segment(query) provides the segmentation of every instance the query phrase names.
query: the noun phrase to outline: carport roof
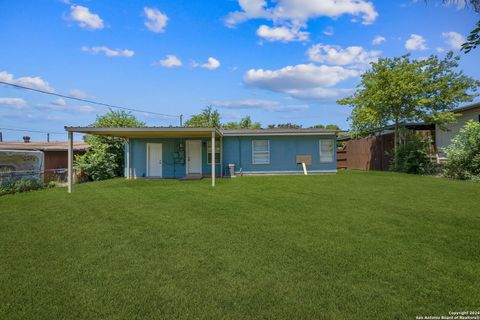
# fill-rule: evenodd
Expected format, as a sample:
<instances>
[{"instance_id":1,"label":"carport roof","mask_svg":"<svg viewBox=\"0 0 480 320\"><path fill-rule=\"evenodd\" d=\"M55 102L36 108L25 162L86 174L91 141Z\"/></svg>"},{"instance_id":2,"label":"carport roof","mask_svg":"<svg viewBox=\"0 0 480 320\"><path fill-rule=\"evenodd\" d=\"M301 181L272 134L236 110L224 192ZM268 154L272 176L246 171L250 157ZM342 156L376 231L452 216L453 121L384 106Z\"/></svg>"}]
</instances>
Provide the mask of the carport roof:
<instances>
[{"instance_id":1,"label":"carport roof","mask_svg":"<svg viewBox=\"0 0 480 320\"><path fill-rule=\"evenodd\" d=\"M115 128L106 128L84 127L65 127L66 132L72 132L98 135L115 137L132 138L176 138L211 137L213 132L218 136L222 135L218 129L214 128L197 128L175 127L150 127L128 128L123 127Z\"/></svg>"}]
</instances>

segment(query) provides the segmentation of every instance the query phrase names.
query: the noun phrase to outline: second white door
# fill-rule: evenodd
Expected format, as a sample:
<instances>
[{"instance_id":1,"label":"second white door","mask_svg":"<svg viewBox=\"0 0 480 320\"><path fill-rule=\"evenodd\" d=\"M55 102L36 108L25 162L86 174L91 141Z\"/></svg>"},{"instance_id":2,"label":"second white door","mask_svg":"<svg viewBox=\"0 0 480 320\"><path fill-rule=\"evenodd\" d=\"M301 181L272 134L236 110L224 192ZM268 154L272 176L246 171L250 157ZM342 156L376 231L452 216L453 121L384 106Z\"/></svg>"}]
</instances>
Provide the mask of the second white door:
<instances>
[{"instance_id":1,"label":"second white door","mask_svg":"<svg viewBox=\"0 0 480 320\"><path fill-rule=\"evenodd\" d=\"M201 140L187 140L186 144L187 160L187 174L202 174L202 144Z\"/></svg>"}]
</instances>

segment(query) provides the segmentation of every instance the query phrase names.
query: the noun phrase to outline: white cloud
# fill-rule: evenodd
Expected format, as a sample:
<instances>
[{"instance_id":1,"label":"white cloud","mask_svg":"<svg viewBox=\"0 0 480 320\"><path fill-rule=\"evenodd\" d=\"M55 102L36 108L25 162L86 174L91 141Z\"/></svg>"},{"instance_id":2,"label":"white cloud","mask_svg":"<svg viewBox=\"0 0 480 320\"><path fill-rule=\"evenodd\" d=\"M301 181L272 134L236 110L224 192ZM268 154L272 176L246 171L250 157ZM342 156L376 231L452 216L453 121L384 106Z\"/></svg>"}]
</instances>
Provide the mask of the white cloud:
<instances>
[{"instance_id":1,"label":"white cloud","mask_svg":"<svg viewBox=\"0 0 480 320\"><path fill-rule=\"evenodd\" d=\"M40 77L36 76L37 77L24 77L14 78L14 75L9 73L3 70L0 74L0 81L6 82L34 89L42 90L48 92L54 92L55 90L44 80Z\"/></svg>"},{"instance_id":2,"label":"white cloud","mask_svg":"<svg viewBox=\"0 0 480 320\"><path fill-rule=\"evenodd\" d=\"M446 50L445 49L441 47L437 47L436 49L437 53L442 53Z\"/></svg>"},{"instance_id":3,"label":"white cloud","mask_svg":"<svg viewBox=\"0 0 480 320\"><path fill-rule=\"evenodd\" d=\"M58 98L50 103L50 104L45 105L41 104L35 106L36 108L40 110L47 109L53 111L59 111L69 113L90 113L95 111L95 108L91 106L87 105L83 105L77 106L68 105L66 101L62 98Z\"/></svg>"},{"instance_id":4,"label":"white cloud","mask_svg":"<svg viewBox=\"0 0 480 320\"><path fill-rule=\"evenodd\" d=\"M89 8L83 6L77 5L72 5L70 8L70 18L78 23L80 27L92 30L105 28L103 21L98 14L91 13Z\"/></svg>"},{"instance_id":5,"label":"white cloud","mask_svg":"<svg viewBox=\"0 0 480 320\"><path fill-rule=\"evenodd\" d=\"M330 26L328 27L327 27L323 30L323 34L327 35L328 36L332 36L334 33L334 28Z\"/></svg>"},{"instance_id":6,"label":"white cloud","mask_svg":"<svg viewBox=\"0 0 480 320\"><path fill-rule=\"evenodd\" d=\"M376 35L372 41L372 45L378 45L386 41L386 38L382 36L378 35L377 36Z\"/></svg>"},{"instance_id":7,"label":"white cloud","mask_svg":"<svg viewBox=\"0 0 480 320\"><path fill-rule=\"evenodd\" d=\"M405 42L405 48L408 50L412 51L419 50L423 51L428 49L426 41L421 35L415 34L411 34L410 38Z\"/></svg>"},{"instance_id":8,"label":"white cloud","mask_svg":"<svg viewBox=\"0 0 480 320\"><path fill-rule=\"evenodd\" d=\"M226 25L231 27L248 20L261 18L276 22L286 22L297 26L306 24L309 19L325 16L335 18L348 14L361 17L364 24L370 24L374 22L378 14L371 2L363 0L323 0L319 1L307 0L281 0L275 1L273 6L269 7L266 0L238 0L241 11L230 12L225 20Z\"/></svg>"},{"instance_id":9,"label":"white cloud","mask_svg":"<svg viewBox=\"0 0 480 320\"><path fill-rule=\"evenodd\" d=\"M111 49L105 46L98 47L94 47L88 48L90 47L83 46L81 49L82 51L90 53L94 55L96 55L101 52L102 52L108 57L125 57L129 58L134 56L135 52L131 50L125 49Z\"/></svg>"},{"instance_id":10,"label":"white cloud","mask_svg":"<svg viewBox=\"0 0 480 320\"><path fill-rule=\"evenodd\" d=\"M166 59L160 60L158 64L162 66L163 67L170 68L183 66L181 60L174 55L167 55Z\"/></svg>"},{"instance_id":11,"label":"white cloud","mask_svg":"<svg viewBox=\"0 0 480 320\"><path fill-rule=\"evenodd\" d=\"M294 98L301 99L314 99L318 100L335 98L344 93L346 89L331 88L340 82L359 75L358 71L349 69L339 66L328 66L324 65L318 66L311 64L301 64L293 66L289 66L276 70L250 69L244 76L244 83L249 86L280 93L285 93Z\"/></svg>"},{"instance_id":12,"label":"white cloud","mask_svg":"<svg viewBox=\"0 0 480 320\"><path fill-rule=\"evenodd\" d=\"M62 98L58 98L56 99L51 103L54 105L58 106L62 106L62 107L67 105L66 101Z\"/></svg>"},{"instance_id":13,"label":"white cloud","mask_svg":"<svg viewBox=\"0 0 480 320\"><path fill-rule=\"evenodd\" d=\"M95 108L89 105L84 105L82 106L76 106L72 107L74 112L81 113L90 113L95 111Z\"/></svg>"},{"instance_id":14,"label":"white cloud","mask_svg":"<svg viewBox=\"0 0 480 320\"><path fill-rule=\"evenodd\" d=\"M293 89L288 92L291 97L302 100L318 100L322 101L329 100L335 100L352 93L354 89L330 88L325 88L319 87L317 88L311 88L303 89L301 88L297 89Z\"/></svg>"},{"instance_id":15,"label":"white cloud","mask_svg":"<svg viewBox=\"0 0 480 320\"><path fill-rule=\"evenodd\" d=\"M281 27L270 27L265 25L261 25L257 30L257 35L262 38L266 39L266 40L271 42L278 41L285 42L300 41L304 41L308 40L309 34L308 32L300 31L299 28L291 28L283 26Z\"/></svg>"},{"instance_id":16,"label":"white cloud","mask_svg":"<svg viewBox=\"0 0 480 320\"><path fill-rule=\"evenodd\" d=\"M192 65L194 67L207 68L205 69L213 70L219 68L221 64L219 60L218 60L213 57L209 57L207 61L207 63L202 64L196 63L198 62L193 62Z\"/></svg>"},{"instance_id":17,"label":"white cloud","mask_svg":"<svg viewBox=\"0 0 480 320\"><path fill-rule=\"evenodd\" d=\"M90 96L85 92L81 90L77 89L70 89L69 91L69 95L75 98L84 99L92 97Z\"/></svg>"},{"instance_id":18,"label":"white cloud","mask_svg":"<svg viewBox=\"0 0 480 320\"><path fill-rule=\"evenodd\" d=\"M11 106L15 108L16 109L24 109L26 106L27 105L25 100L21 98L12 98L0 97L0 105L3 106Z\"/></svg>"},{"instance_id":19,"label":"white cloud","mask_svg":"<svg viewBox=\"0 0 480 320\"><path fill-rule=\"evenodd\" d=\"M465 37L461 34L457 32L452 31L450 32L444 32L443 31L442 36L446 44L450 46L450 48L455 49L461 49L462 44L466 42L466 41Z\"/></svg>"},{"instance_id":20,"label":"white cloud","mask_svg":"<svg viewBox=\"0 0 480 320\"><path fill-rule=\"evenodd\" d=\"M325 63L332 65L365 65L377 60L381 53L381 51L368 51L359 46L353 46L345 48L330 45L316 44L311 47L306 51L310 61L314 62Z\"/></svg>"},{"instance_id":21,"label":"white cloud","mask_svg":"<svg viewBox=\"0 0 480 320\"><path fill-rule=\"evenodd\" d=\"M212 104L220 108L235 109L259 109L270 112L290 112L304 110L308 108L308 105L281 105L278 101L257 99L247 99L243 100L223 101L216 101Z\"/></svg>"},{"instance_id":22,"label":"white cloud","mask_svg":"<svg viewBox=\"0 0 480 320\"><path fill-rule=\"evenodd\" d=\"M146 16L146 20L144 24L149 30L153 32L160 33L165 31L165 28L169 19L167 15L155 8L144 7L144 12Z\"/></svg>"}]
</instances>

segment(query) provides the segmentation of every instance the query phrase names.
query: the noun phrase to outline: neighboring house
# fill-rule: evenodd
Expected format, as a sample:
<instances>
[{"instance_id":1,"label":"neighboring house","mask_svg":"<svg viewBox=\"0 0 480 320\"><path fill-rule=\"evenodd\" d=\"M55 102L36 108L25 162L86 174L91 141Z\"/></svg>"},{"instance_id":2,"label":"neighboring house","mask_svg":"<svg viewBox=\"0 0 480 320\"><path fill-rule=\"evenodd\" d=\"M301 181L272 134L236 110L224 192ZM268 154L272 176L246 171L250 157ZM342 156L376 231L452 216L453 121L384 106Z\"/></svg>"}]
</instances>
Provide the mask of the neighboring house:
<instances>
[{"instance_id":1,"label":"neighboring house","mask_svg":"<svg viewBox=\"0 0 480 320\"><path fill-rule=\"evenodd\" d=\"M15 154L21 157L23 151L34 151L43 153L43 162L42 166L43 176L45 181L56 180L64 180L61 175L66 176L66 171L68 163L68 155L67 157L68 146L68 142L0 142L0 154L7 156L7 152L10 158ZM84 154L89 145L83 142L78 142L73 145L73 155ZM11 171L23 171L21 170L13 170L16 168L15 161L7 166L10 168L15 168ZM1 160L0 162L0 167L2 166Z\"/></svg>"},{"instance_id":2,"label":"neighboring house","mask_svg":"<svg viewBox=\"0 0 480 320\"><path fill-rule=\"evenodd\" d=\"M466 106L455 109L454 112L459 115L456 122L451 124L447 125L448 130L443 130L438 126L436 126L435 133L435 141L437 153L437 157L441 159L445 158L445 153L444 155L443 149L447 147L451 143L451 139L458 134L461 128L465 125L468 120L480 121L480 103L475 103Z\"/></svg>"},{"instance_id":3,"label":"neighboring house","mask_svg":"<svg viewBox=\"0 0 480 320\"><path fill-rule=\"evenodd\" d=\"M297 162L305 162L309 172L321 173L326 172L336 172L336 138L338 131L319 129L253 129L221 130L210 128L161 127L125 128L110 128L66 127L71 140L74 132L107 136L121 137L126 139L125 177L130 178L167 178L198 177L211 175L213 185L215 176L224 176L228 171L229 165L234 165L236 174L291 174L303 172L302 165ZM214 151L215 165L212 165L212 148Z\"/></svg>"}]
</instances>

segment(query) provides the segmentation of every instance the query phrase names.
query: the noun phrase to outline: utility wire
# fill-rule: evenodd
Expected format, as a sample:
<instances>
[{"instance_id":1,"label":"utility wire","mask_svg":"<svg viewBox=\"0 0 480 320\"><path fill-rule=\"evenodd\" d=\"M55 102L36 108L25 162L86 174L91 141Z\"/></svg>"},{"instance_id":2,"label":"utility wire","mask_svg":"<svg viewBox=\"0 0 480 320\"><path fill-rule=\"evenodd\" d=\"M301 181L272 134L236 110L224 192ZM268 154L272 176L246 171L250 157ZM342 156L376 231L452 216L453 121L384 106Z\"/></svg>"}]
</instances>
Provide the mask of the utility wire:
<instances>
[{"instance_id":1,"label":"utility wire","mask_svg":"<svg viewBox=\"0 0 480 320\"><path fill-rule=\"evenodd\" d=\"M119 109L136 112L142 113L146 113L169 118L181 118L181 115L176 115L157 113L158 112L145 111L137 109L125 107L117 106L100 102L95 101L86 99L78 98L71 96L55 93L23 86L7 82L1 81L0 80L0 84L3 84L22 89L29 90L41 93L59 97L74 100L97 105L110 108L114 108Z\"/></svg>"},{"instance_id":2,"label":"utility wire","mask_svg":"<svg viewBox=\"0 0 480 320\"><path fill-rule=\"evenodd\" d=\"M61 132L43 131L38 130L34 130L19 128L14 128L0 127L0 130L14 131L25 132L45 133L50 134L66 134L66 132L61 133Z\"/></svg>"}]
</instances>

